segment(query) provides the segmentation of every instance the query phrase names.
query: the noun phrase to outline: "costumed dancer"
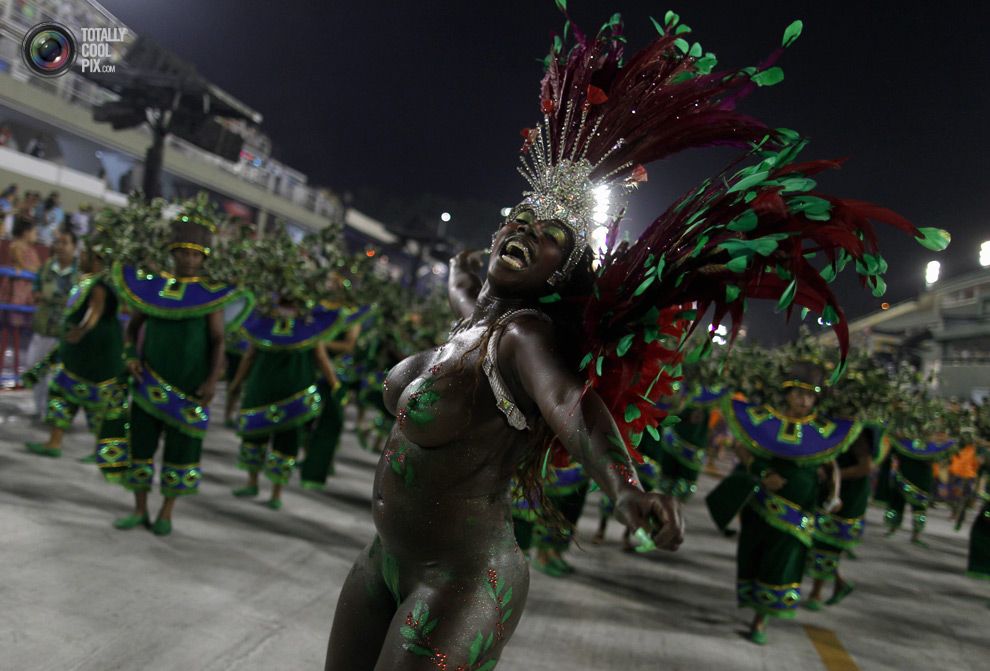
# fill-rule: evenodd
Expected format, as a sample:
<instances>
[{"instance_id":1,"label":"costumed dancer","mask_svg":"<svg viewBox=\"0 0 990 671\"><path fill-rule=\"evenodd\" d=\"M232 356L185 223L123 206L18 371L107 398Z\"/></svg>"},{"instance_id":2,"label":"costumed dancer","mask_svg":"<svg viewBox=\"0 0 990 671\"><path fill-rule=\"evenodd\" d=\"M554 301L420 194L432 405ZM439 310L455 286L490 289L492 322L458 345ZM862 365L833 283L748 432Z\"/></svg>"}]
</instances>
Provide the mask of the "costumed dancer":
<instances>
[{"instance_id":1,"label":"costumed dancer","mask_svg":"<svg viewBox=\"0 0 990 671\"><path fill-rule=\"evenodd\" d=\"M954 439L941 438L925 439L904 437L895 424L889 437L892 455L896 460L891 472L892 482L887 500L888 506L885 512L886 536L891 536L902 526L906 506L910 506L912 511L912 527L911 542L922 547L928 546L920 537L927 523L927 510L932 500L932 494L935 481L932 464L949 456L957 449L959 442Z\"/></svg>"},{"instance_id":2,"label":"costumed dancer","mask_svg":"<svg viewBox=\"0 0 990 671\"><path fill-rule=\"evenodd\" d=\"M967 570L967 575L973 578L984 580L990 580L990 455L985 454L982 460L975 494L982 500L982 505L977 514L971 529Z\"/></svg>"},{"instance_id":3,"label":"costumed dancer","mask_svg":"<svg viewBox=\"0 0 990 671\"><path fill-rule=\"evenodd\" d=\"M259 493L258 478L262 469L273 486L267 506L277 511L282 507L281 490L289 481L306 434L305 425L319 416L323 403L329 400L321 395L315 382L318 369L328 381L328 390L331 396L340 385L328 355L324 341L330 339L341 327L342 316L340 310L317 307L307 310L285 295L272 310L256 309L241 328L250 343L231 385L234 395L247 380L238 428L242 441L237 467L249 472L247 485L232 491L237 497L253 497Z\"/></svg>"},{"instance_id":4,"label":"costumed dancer","mask_svg":"<svg viewBox=\"0 0 990 671\"><path fill-rule=\"evenodd\" d=\"M203 438L209 424L209 405L224 370L225 308L239 304L245 314L251 300L238 288L201 277L206 259L213 253L212 242L219 218L203 193L195 202L188 203L171 222L171 240L167 245L175 272L152 272L116 262L112 271L118 294L134 312L126 330L125 347L126 366L131 376L131 401L128 469L122 485L134 493L135 512L113 522L122 531L144 525L158 535L168 535L172 529L172 513L177 497L197 494L202 476L200 464ZM153 525L148 514L148 495L154 479L154 455L164 433L164 452L160 473L160 489L165 501Z\"/></svg>"},{"instance_id":5,"label":"costumed dancer","mask_svg":"<svg viewBox=\"0 0 990 671\"><path fill-rule=\"evenodd\" d=\"M881 426L864 426L860 436L848 450L839 455L836 461L841 481L839 493L840 507L833 512L819 512L815 515L813 532L814 542L809 555L808 573L814 581L812 590L804 606L810 610L820 610L822 606L822 591L827 581L835 581L833 593L824 605L837 605L854 590L855 585L842 577L839 572L841 553L851 551L862 542L865 525L865 515L869 504L871 485L870 478L875 460L880 456L883 430Z\"/></svg>"},{"instance_id":6,"label":"costumed dancer","mask_svg":"<svg viewBox=\"0 0 990 671\"><path fill-rule=\"evenodd\" d=\"M709 445L709 437L711 410L712 404L719 404L728 391L703 388L688 398L684 407L677 415L679 421L663 431L660 443L661 452L659 490L663 493L669 493L685 502L697 491L697 479L704 464Z\"/></svg>"},{"instance_id":7,"label":"costumed dancer","mask_svg":"<svg viewBox=\"0 0 990 671\"><path fill-rule=\"evenodd\" d=\"M324 489L327 477L335 473L333 461L338 448L344 424L344 408L349 389L339 381L334 385L325 373L318 380L318 389L324 400L322 409L306 438L306 455L300 470L301 486L305 489L318 491ZM341 329L339 335L321 344L329 356L339 357L353 354L358 339L361 333L363 320L370 314L370 306L344 309L338 305L332 309L343 312Z\"/></svg>"},{"instance_id":8,"label":"costumed dancer","mask_svg":"<svg viewBox=\"0 0 990 671\"><path fill-rule=\"evenodd\" d=\"M915 236L945 242L942 232L921 231L891 212L869 204L818 195L810 177L835 162L792 163L804 143L791 131L774 131L734 110L735 103L750 90L782 79L771 61L761 68L715 72L715 57L688 43L672 11L647 49L626 59L621 19L616 14L595 36L587 36L568 20L566 40L556 38L541 88L542 124L524 132L523 172L531 187L496 232L484 278L473 275L461 260L452 266L450 300L461 320L444 346L419 353L394 366L385 382L385 404L398 417L377 468L372 497L376 536L355 562L338 599L325 667L332 670L452 668L488 671L494 668L524 609L528 588L528 567L516 544L510 519L510 483L514 475L525 493L539 493L542 467L553 451L566 451L615 503L617 519L633 531L642 549L680 544L683 524L676 498L642 490L632 463L643 431L664 419L655 402L672 394L686 333L714 306L716 323L728 316L736 333L746 297L776 299L783 310L795 303L821 312L846 339L840 307L810 258L823 253L833 271L877 252L870 219L888 222ZM643 165L689 147L716 143L752 147L748 168L739 163L682 197L630 244L616 245L625 195L647 177ZM864 283L877 287L882 270L858 262ZM784 34L787 45L801 28L796 23Z\"/></svg>"},{"instance_id":9,"label":"costumed dancer","mask_svg":"<svg viewBox=\"0 0 990 671\"><path fill-rule=\"evenodd\" d=\"M77 238L71 229L61 229L56 232L52 248L53 255L42 264L34 281L35 311L33 317L33 331L27 353L27 367L33 367L45 358L47 354L59 346L59 339L62 334L63 319L67 300L70 292L79 280L79 268L76 260ZM36 416L43 421L47 418L48 402L48 384L50 377L43 372L40 380L31 379L26 373L21 378L25 386L33 386Z\"/></svg>"},{"instance_id":10,"label":"costumed dancer","mask_svg":"<svg viewBox=\"0 0 990 671\"><path fill-rule=\"evenodd\" d=\"M81 260L82 279L72 290L64 310L63 335L56 352L54 373L49 384L47 422L52 428L46 443L27 443L28 449L44 456L61 457L63 436L81 407L85 410L90 425L97 437L95 453L83 460L96 462L104 476L111 481L119 481L123 474L127 458L127 420L128 416L127 387L123 359L123 333L118 317L118 300L107 275L106 264L113 252L114 245L108 231L98 226L86 240Z\"/></svg>"},{"instance_id":11,"label":"costumed dancer","mask_svg":"<svg viewBox=\"0 0 990 671\"><path fill-rule=\"evenodd\" d=\"M766 628L768 617L793 618L801 598L801 583L805 570L808 551L812 544L816 507L821 479L830 474L831 492L824 511L832 512L839 507L839 478L834 459L858 439L862 427L855 421L827 419L814 411L824 384L824 370L815 363L804 361L791 366L782 384L783 409L728 399L723 409L730 427L738 441L740 459L744 468L731 474L705 498L714 520L723 529L741 508L741 525L737 553L737 600L739 607L755 610L749 635L754 643L763 644L767 641Z\"/></svg>"}]
</instances>

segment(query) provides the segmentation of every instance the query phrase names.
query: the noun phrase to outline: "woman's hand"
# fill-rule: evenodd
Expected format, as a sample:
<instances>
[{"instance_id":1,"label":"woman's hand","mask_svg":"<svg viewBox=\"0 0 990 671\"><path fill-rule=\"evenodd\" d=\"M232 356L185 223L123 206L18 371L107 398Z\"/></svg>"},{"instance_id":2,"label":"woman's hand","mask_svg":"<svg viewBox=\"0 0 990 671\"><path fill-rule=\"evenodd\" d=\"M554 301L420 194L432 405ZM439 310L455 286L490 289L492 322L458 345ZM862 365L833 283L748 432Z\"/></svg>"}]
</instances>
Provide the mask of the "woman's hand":
<instances>
[{"instance_id":1,"label":"woman's hand","mask_svg":"<svg viewBox=\"0 0 990 671\"><path fill-rule=\"evenodd\" d=\"M451 262L457 269L467 271L476 274L480 273L482 266L482 260L485 253L483 250L466 250L460 252L451 259Z\"/></svg>"},{"instance_id":2,"label":"woman's hand","mask_svg":"<svg viewBox=\"0 0 990 671\"><path fill-rule=\"evenodd\" d=\"M641 528L645 532L656 548L674 551L678 549L684 539L685 525L680 502L672 496L655 493L647 493L637 489L630 488L623 491L615 503L615 517L621 522L643 543Z\"/></svg>"}]
</instances>

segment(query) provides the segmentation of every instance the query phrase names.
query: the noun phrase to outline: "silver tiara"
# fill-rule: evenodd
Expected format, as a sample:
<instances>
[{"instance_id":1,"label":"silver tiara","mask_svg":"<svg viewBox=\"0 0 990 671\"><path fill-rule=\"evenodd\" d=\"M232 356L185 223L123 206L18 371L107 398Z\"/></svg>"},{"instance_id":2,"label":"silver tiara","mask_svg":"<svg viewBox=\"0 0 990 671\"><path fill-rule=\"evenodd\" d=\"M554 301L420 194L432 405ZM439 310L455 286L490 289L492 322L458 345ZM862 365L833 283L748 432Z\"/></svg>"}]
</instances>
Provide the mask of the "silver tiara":
<instances>
[{"instance_id":1,"label":"silver tiara","mask_svg":"<svg viewBox=\"0 0 990 671\"><path fill-rule=\"evenodd\" d=\"M570 139L566 132L571 124L574 107L573 102L568 100L562 134L554 154L550 134L550 116L545 114L541 124L529 130L518 170L532 188L523 192L524 199L509 215L509 221L523 208L532 209L537 220L556 220L566 225L573 235L574 245L563 267L554 272L549 281L550 285L558 285L567 280L587 249L591 248L596 228L605 230L621 218L629 192L645 179L645 170L639 168L621 180L617 176L631 167L633 163L626 163L597 179L590 177L602 163L624 143L621 138L594 163L587 158L590 142L598 133L603 115L599 114L593 123L588 123L589 105L582 105L581 117L568 154L564 153Z\"/></svg>"}]
</instances>

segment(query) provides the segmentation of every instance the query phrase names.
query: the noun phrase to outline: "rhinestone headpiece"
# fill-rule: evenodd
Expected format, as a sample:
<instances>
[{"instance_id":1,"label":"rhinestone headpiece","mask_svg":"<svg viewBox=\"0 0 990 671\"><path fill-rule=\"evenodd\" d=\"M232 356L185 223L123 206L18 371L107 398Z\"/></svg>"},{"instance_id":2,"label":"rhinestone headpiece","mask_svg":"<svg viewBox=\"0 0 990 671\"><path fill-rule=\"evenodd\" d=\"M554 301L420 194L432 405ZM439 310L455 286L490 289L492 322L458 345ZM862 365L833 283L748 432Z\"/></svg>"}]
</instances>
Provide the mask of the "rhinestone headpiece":
<instances>
[{"instance_id":1,"label":"rhinestone headpiece","mask_svg":"<svg viewBox=\"0 0 990 671\"><path fill-rule=\"evenodd\" d=\"M621 138L594 163L587 156L591 139L598 134L602 118L599 113L593 123L589 121L590 104L581 104L581 116L573 138L567 136L566 129L570 127L575 105L569 100L565 109L564 134L554 147L551 140L549 111L553 110L554 102L544 101L545 114L542 123L535 128L527 130L518 170L533 189L523 192L524 200L508 215L511 220L521 208L532 208L537 219L561 221L571 232L575 243L564 265L551 276L549 284L559 285L568 279L587 249L591 248L594 230L616 224L623 214L628 193L646 178L645 170L640 166L628 176L620 179L618 175L631 167L632 163L625 163L600 178L592 177L599 165L624 144Z\"/></svg>"}]
</instances>

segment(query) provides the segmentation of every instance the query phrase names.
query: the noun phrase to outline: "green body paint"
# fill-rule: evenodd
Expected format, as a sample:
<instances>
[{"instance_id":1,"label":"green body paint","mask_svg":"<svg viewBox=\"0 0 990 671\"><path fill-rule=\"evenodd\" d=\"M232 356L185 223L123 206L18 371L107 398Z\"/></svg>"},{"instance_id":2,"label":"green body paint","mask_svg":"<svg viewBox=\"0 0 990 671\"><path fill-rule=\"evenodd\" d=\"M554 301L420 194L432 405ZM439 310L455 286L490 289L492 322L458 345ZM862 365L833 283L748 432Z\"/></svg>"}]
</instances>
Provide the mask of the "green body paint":
<instances>
[{"instance_id":1,"label":"green body paint","mask_svg":"<svg viewBox=\"0 0 990 671\"><path fill-rule=\"evenodd\" d=\"M405 416L410 419L415 423L421 425L427 424L435 419L433 407L440 398L440 394L434 390L435 380L432 378L426 378L419 386L415 392L410 395L408 403L405 410Z\"/></svg>"}]
</instances>

